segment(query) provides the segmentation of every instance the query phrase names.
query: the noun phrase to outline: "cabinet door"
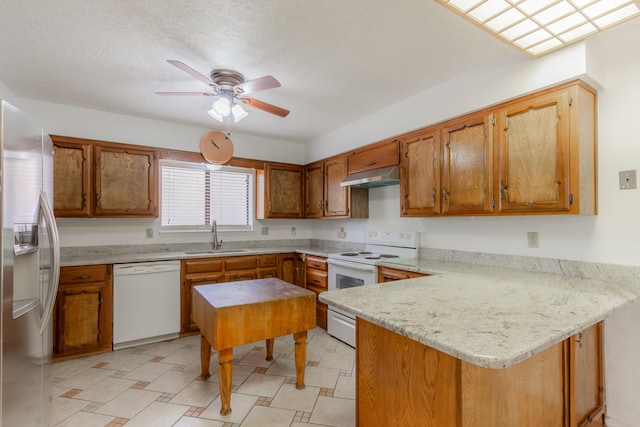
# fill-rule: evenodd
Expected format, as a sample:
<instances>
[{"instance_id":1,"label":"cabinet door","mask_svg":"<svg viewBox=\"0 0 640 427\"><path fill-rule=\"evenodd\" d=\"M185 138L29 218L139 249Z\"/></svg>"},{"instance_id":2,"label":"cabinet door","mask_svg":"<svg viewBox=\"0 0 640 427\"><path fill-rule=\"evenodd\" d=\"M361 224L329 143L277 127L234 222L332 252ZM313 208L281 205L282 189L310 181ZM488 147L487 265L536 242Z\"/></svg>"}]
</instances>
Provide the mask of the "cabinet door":
<instances>
[{"instance_id":1,"label":"cabinet door","mask_svg":"<svg viewBox=\"0 0 640 427\"><path fill-rule=\"evenodd\" d=\"M604 376L602 355L603 351L603 340L602 321L570 338L570 377L576 382L572 385L575 389L574 411L571 412L575 419L570 425L579 427L604 426Z\"/></svg>"},{"instance_id":2,"label":"cabinet door","mask_svg":"<svg viewBox=\"0 0 640 427\"><path fill-rule=\"evenodd\" d=\"M56 141L54 147L54 212L57 217L87 217L91 215L92 205L90 173L91 169L91 144L81 144L65 143Z\"/></svg>"},{"instance_id":3,"label":"cabinet door","mask_svg":"<svg viewBox=\"0 0 640 427\"><path fill-rule=\"evenodd\" d=\"M266 218L303 218L303 212L302 193L303 185L303 170L302 166L292 165L275 166L267 163L265 170L266 212Z\"/></svg>"},{"instance_id":4,"label":"cabinet door","mask_svg":"<svg viewBox=\"0 0 640 427\"><path fill-rule=\"evenodd\" d=\"M154 151L96 145L94 149L95 161L95 207L94 212L95 216L126 217L157 217L155 189L156 187L154 169Z\"/></svg>"},{"instance_id":5,"label":"cabinet door","mask_svg":"<svg viewBox=\"0 0 640 427\"><path fill-rule=\"evenodd\" d=\"M58 358L68 356L79 355L111 350L112 340L112 291L111 282L95 282L69 285L61 284L58 291L54 319L55 325L54 356Z\"/></svg>"},{"instance_id":6,"label":"cabinet door","mask_svg":"<svg viewBox=\"0 0 640 427\"><path fill-rule=\"evenodd\" d=\"M340 184L347 175L347 161L345 156L339 158L327 161L324 165L325 173L324 192L325 198L324 217L343 217L349 215L349 188L340 186Z\"/></svg>"},{"instance_id":7,"label":"cabinet door","mask_svg":"<svg viewBox=\"0 0 640 427\"><path fill-rule=\"evenodd\" d=\"M295 280L294 284L301 287L306 287L306 270L305 266L306 260L306 254L296 254L295 273Z\"/></svg>"},{"instance_id":8,"label":"cabinet door","mask_svg":"<svg viewBox=\"0 0 640 427\"><path fill-rule=\"evenodd\" d=\"M305 171L305 217L310 218L315 218L322 217L324 209L324 166L323 162L317 162L306 166Z\"/></svg>"},{"instance_id":9,"label":"cabinet door","mask_svg":"<svg viewBox=\"0 0 640 427\"><path fill-rule=\"evenodd\" d=\"M288 253L286 254L281 254L279 257L279 273L278 278L292 284L299 285L296 281L296 253Z\"/></svg>"},{"instance_id":10,"label":"cabinet door","mask_svg":"<svg viewBox=\"0 0 640 427\"><path fill-rule=\"evenodd\" d=\"M183 280L181 288L181 296L180 300L181 308L181 312L180 316L181 320L181 328L180 333L185 334L194 333L200 330L193 320L191 315L192 311L192 299L193 287L200 285L219 283L226 281L224 274L214 273L203 273L186 276Z\"/></svg>"},{"instance_id":11,"label":"cabinet door","mask_svg":"<svg viewBox=\"0 0 640 427\"><path fill-rule=\"evenodd\" d=\"M499 212L537 212L568 211L570 207L569 184L569 106L571 99L568 88L532 97L508 106L498 112L498 159L495 188L499 191L498 208Z\"/></svg>"},{"instance_id":12,"label":"cabinet door","mask_svg":"<svg viewBox=\"0 0 640 427\"><path fill-rule=\"evenodd\" d=\"M400 191L401 203L401 216L428 216L440 213L440 147L438 130L430 130L408 136L402 143L402 159Z\"/></svg>"},{"instance_id":13,"label":"cabinet door","mask_svg":"<svg viewBox=\"0 0 640 427\"><path fill-rule=\"evenodd\" d=\"M446 214L484 214L491 213L493 209L493 152L492 123L493 115L479 114L450 124L441 130L443 159L442 168L442 211Z\"/></svg>"}]
</instances>

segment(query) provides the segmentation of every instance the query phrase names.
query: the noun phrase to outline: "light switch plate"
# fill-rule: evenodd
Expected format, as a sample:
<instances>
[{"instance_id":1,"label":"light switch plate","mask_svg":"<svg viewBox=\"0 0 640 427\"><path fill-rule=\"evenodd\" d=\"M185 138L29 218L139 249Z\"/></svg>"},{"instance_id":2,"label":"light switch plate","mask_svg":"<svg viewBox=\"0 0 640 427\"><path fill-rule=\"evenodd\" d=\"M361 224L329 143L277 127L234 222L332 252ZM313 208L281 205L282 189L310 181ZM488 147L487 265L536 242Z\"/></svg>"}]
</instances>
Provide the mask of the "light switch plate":
<instances>
[{"instance_id":1,"label":"light switch plate","mask_svg":"<svg viewBox=\"0 0 640 427\"><path fill-rule=\"evenodd\" d=\"M539 248L539 237L538 232L527 232L527 236L528 246L530 248Z\"/></svg>"},{"instance_id":2,"label":"light switch plate","mask_svg":"<svg viewBox=\"0 0 640 427\"><path fill-rule=\"evenodd\" d=\"M619 183L620 189L637 189L637 183L636 170L629 170L627 171L619 171Z\"/></svg>"},{"instance_id":3,"label":"light switch plate","mask_svg":"<svg viewBox=\"0 0 640 427\"><path fill-rule=\"evenodd\" d=\"M269 227L262 227L261 230L261 235L269 235Z\"/></svg>"}]
</instances>

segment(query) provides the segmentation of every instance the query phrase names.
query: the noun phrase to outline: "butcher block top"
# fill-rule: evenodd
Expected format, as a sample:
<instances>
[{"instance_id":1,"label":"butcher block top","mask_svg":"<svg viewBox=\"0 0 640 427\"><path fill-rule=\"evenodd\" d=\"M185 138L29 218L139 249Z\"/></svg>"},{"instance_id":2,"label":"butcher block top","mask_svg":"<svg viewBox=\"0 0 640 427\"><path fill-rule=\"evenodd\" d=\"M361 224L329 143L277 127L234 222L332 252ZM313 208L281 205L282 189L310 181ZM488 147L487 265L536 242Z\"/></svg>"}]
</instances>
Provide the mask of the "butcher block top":
<instances>
[{"instance_id":1,"label":"butcher block top","mask_svg":"<svg viewBox=\"0 0 640 427\"><path fill-rule=\"evenodd\" d=\"M274 337L305 331L316 328L315 308L316 296L314 292L305 289L275 278L260 279L195 286L193 292L193 301L192 316L202 333L214 349L219 350Z\"/></svg>"}]
</instances>

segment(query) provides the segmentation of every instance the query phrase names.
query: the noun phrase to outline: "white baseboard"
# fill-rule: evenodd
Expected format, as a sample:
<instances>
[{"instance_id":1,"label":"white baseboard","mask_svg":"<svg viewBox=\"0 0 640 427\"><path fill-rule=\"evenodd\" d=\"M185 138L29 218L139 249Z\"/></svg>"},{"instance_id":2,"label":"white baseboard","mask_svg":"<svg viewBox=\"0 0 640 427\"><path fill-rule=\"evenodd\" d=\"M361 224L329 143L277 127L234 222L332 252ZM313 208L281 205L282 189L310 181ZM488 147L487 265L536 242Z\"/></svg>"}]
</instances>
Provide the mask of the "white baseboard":
<instances>
[{"instance_id":1,"label":"white baseboard","mask_svg":"<svg viewBox=\"0 0 640 427\"><path fill-rule=\"evenodd\" d=\"M640 427L640 423L634 426L614 419L610 417L606 416L605 421L606 427Z\"/></svg>"}]
</instances>

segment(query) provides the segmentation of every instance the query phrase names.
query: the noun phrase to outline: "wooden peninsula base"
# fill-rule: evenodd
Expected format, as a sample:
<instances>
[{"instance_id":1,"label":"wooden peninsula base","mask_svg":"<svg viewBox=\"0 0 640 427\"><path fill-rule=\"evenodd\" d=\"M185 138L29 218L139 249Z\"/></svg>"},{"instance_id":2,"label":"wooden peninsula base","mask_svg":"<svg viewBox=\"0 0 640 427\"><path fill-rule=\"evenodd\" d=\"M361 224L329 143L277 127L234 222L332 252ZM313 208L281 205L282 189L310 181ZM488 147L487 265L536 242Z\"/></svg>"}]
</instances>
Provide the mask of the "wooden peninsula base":
<instances>
[{"instance_id":1,"label":"wooden peninsula base","mask_svg":"<svg viewBox=\"0 0 640 427\"><path fill-rule=\"evenodd\" d=\"M357 360L356 411L357 426L450 427L604 427L604 400L602 350L602 322L511 367L503 369L490 369L468 363L357 317L357 337L356 356Z\"/></svg>"}]
</instances>

